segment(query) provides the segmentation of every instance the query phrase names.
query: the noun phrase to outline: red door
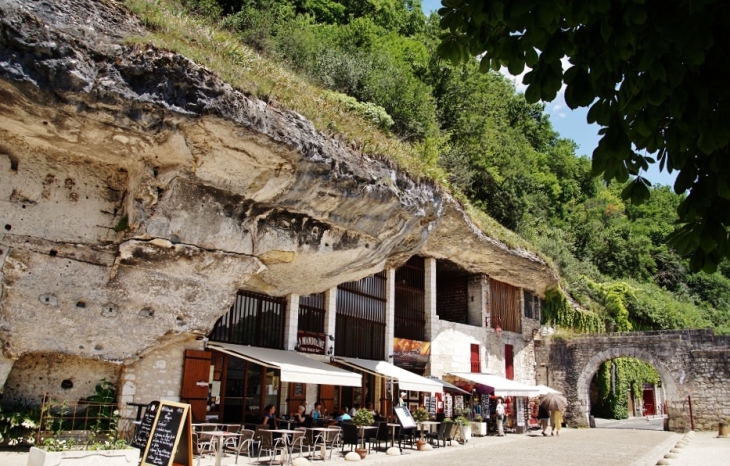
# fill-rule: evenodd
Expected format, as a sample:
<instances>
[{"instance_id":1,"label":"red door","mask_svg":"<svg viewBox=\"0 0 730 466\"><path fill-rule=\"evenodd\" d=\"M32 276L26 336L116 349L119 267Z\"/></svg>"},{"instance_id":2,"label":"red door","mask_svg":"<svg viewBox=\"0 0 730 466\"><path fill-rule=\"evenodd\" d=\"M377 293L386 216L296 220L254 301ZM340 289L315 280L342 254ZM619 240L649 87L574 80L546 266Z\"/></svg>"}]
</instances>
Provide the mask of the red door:
<instances>
[{"instance_id":1,"label":"red door","mask_svg":"<svg viewBox=\"0 0 730 466\"><path fill-rule=\"evenodd\" d=\"M514 380L513 352L513 345L505 345L505 349L504 353L505 357L505 368L506 378L510 380Z\"/></svg>"},{"instance_id":2,"label":"red door","mask_svg":"<svg viewBox=\"0 0 730 466\"><path fill-rule=\"evenodd\" d=\"M643 416L651 416L655 415L655 407L654 390L648 389L643 389Z\"/></svg>"},{"instance_id":3,"label":"red door","mask_svg":"<svg viewBox=\"0 0 730 466\"><path fill-rule=\"evenodd\" d=\"M477 373L481 372L480 369L480 353L478 344L471 344L471 373Z\"/></svg>"}]
</instances>

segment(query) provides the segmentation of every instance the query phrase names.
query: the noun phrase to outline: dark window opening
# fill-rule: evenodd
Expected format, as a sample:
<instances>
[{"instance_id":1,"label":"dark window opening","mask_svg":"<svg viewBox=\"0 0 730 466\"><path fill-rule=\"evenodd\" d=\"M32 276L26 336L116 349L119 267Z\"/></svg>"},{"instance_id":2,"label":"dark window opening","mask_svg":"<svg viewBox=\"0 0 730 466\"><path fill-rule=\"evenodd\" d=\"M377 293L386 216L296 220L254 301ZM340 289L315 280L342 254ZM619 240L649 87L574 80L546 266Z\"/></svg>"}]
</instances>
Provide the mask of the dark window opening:
<instances>
[{"instance_id":1,"label":"dark window opening","mask_svg":"<svg viewBox=\"0 0 730 466\"><path fill-rule=\"evenodd\" d=\"M437 315L442 320L458 323L468 324L468 309L469 303L468 288L469 274L454 263L446 260L437 260L436 298L437 304Z\"/></svg>"},{"instance_id":2,"label":"dark window opening","mask_svg":"<svg viewBox=\"0 0 730 466\"><path fill-rule=\"evenodd\" d=\"M386 280L385 273L381 272L354 282L343 283L337 287L337 310L335 344L335 354L341 356L356 357L364 359L381 360L385 359L385 310L386 302L385 298Z\"/></svg>"},{"instance_id":3,"label":"dark window opening","mask_svg":"<svg viewBox=\"0 0 730 466\"><path fill-rule=\"evenodd\" d=\"M421 341L425 340L425 263L423 258L414 256L404 265L395 271L395 297L394 328L394 337Z\"/></svg>"},{"instance_id":4,"label":"dark window opening","mask_svg":"<svg viewBox=\"0 0 730 466\"><path fill-rule=\"evenodd\" d=\"M540 320L540 312L541 308L540 304L540 300L538 296L528 291L524 291L524 317L529 319Z\"/></svg>"},{"instance_id":5,"label":"dark window opening","mask_svg":"<svg viewBox=\"0 0 730 466\"><path fill-rule=\"evenodd\" d=\"M298 321L298 330L301 331L320 334L324 333L325 325L324 293L320 293L306 296L300 296L299 300Z\"/></svg>"},{"instance_id":6,"label":"dark window opening","mask_svg":"<svg viewBox=\"0 0 730 466\"><path fill-rule=\"evenodd\" d=\"M283 349L284 331L285 299L240 290L230 311L220 318L216 323L209 337L213 341L278 349Z\"/></svg>"}]
</instances>

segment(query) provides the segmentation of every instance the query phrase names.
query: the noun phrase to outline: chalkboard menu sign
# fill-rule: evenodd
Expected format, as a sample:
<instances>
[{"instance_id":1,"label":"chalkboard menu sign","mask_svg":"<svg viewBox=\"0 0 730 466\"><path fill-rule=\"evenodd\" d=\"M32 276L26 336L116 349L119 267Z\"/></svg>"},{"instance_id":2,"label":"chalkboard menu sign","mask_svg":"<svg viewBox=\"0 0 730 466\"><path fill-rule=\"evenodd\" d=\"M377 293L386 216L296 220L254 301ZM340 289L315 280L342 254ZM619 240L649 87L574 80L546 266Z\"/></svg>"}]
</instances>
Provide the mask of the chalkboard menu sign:
<instances>
[{"instance_id":1,"label":"chalkboard menu sign","mask_svg":"<svg viewBox=\"0 0 730 466\"><path fill-rule=\"evenodd\" d=\"M160 402L158 401L152 401L147 407L135 432L135 435L130 445L144 451L146 448L147 444L158 410Z\"/></svg>"},{"instance_id":2,"label":"chalkboard menu sign","mask_svg":"<svg viewBox=\"0 0 730 466\"><path fill-rule=\"evenodd\" d=\"M163 401L159 405L157 412L142 459L142 466L166 466L177 465L192 466L192 421L189 404L185 404Z\"/></svg>"}]
</instances>

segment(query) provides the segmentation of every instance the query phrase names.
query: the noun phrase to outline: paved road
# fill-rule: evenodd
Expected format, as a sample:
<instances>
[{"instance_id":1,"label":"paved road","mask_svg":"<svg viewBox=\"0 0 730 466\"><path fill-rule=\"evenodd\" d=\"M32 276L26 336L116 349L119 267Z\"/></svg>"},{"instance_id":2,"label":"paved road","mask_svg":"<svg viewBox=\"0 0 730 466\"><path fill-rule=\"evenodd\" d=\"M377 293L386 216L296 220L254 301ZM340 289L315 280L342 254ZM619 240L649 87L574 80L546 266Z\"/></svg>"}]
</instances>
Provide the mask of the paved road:
<instances>
[{"instance_id":1,"label":"paved road","mask_svg":"<svg viewBox=\"0 0 730 466\"><path fill-rule=\"evenodd\" d=\"M624 420L603 419L595 418L596 428L603 429L625 429L648 430L663 431L663 418L659 417L655 418L634 417Z\"/></svg>"},{"instance_id":2,"label":"paved road","mask_svg":"<svg viewBox=\"0 0 730 466\"><path fill-rule=\"evenodd\" d=\"M654 466L683 436L679 434L655 431L618 429L562 429L559 437L541 436L538 432L525 435L509 435L501 437L474 438L464 446L455 446L424 452L406 450L407 454L399 457L387 456L382 453L368 455L365 463L386 464L394 466L435 466L450 465L467 466L537 464L559 464L563 466ZM27 454L0 453L0 466L26 466ZM213 466L213 459L209 457L202 461L202 466ZM226 456L223 465L234 464L234 456ZM344 460L338 458L334 463L344 466ZM247 459L239 459L239 465L247 464ZM730 446L730 441L725 443Z\"/></svg>"}]
</instances>

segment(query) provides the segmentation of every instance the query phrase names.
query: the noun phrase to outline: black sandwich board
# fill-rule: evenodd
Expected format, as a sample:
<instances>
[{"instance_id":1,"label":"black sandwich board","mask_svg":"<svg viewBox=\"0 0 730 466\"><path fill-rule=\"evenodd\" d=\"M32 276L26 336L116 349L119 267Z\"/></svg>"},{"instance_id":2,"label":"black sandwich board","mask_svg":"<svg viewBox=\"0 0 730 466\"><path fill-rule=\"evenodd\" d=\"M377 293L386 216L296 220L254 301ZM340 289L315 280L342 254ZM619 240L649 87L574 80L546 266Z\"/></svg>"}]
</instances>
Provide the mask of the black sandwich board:
<instances>
[{"instance_id":1,"label":"black sandwich board","mask_svg":"<svg viewBox=\"0 0 730 466\"><path fill-rule=\"evenodd\" d=\"M153 424L156 417L160 402L158 401L152 401L147 407L140 421L140 423L136 428L134 437L130 444L132 446L144 451L146 448Z\"/></svg>"},{"instance_id":2,"label":"black sandwich board","mask_svg":"<svg viewBox=\"0 0 730 466\"><path fill-rule=\"evenodd\" d=\"M192 418L189 404L185 404L166 401L160 401L142 458L141 466L193 466L192 451Z\"/></svg>"}]
</instances>

